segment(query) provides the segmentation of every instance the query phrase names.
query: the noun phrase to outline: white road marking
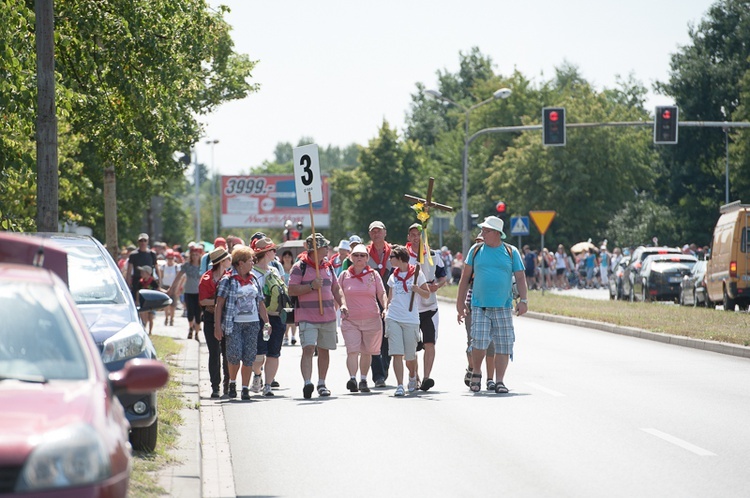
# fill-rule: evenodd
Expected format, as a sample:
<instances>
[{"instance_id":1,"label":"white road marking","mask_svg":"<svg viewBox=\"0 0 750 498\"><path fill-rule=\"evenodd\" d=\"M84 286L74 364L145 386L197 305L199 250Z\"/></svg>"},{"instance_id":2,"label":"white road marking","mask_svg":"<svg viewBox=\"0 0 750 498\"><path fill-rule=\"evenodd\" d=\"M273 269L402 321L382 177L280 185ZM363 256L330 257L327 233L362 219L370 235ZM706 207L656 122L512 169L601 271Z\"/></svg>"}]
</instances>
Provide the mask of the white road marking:
<instances>
[{"instance_id":1,"label":"white road marking","mask_svg":"<svg viewBox=\"0 0 750 498\"><path fill-rule=\"evenodd\" d=\"M546 393L550 395L558 397L562 397L566 395L561 393L548 388L547 388L535 383L526 383L526 384L534 389L536 389Z\"/></svg>"},{"instance_id":2,"label":"white road marking","mask_svg":"<svg viewBox=\"0 0 750 498\"><path fill-rule=\"evenodd\" d=\"M701 456L716 456L716 454L685 441L676 437L652 428L642 428L643 431L680 447Z\"/></svg>"}]
</instances>

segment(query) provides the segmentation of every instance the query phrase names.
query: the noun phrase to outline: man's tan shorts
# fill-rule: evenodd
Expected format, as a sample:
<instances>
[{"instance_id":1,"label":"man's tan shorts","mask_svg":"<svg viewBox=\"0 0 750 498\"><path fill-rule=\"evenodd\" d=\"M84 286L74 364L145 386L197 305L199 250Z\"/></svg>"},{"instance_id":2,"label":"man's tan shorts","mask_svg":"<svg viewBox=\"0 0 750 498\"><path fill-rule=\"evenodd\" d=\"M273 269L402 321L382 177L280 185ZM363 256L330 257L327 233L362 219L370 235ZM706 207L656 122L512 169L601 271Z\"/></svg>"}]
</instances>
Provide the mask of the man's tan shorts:
<instances>
[{"instance_id":1,"label":"man's tan shorts","mask_svg":"<svg viewBox=\"0 0 750 498\"><path fill-rule=\"evenodd\" d=\"M320 323L302 322L298 323L301 346L316 346L322 349L331 350L335 350L337 341L337 332L336 321Z\"/></svg>"}]
</instances>

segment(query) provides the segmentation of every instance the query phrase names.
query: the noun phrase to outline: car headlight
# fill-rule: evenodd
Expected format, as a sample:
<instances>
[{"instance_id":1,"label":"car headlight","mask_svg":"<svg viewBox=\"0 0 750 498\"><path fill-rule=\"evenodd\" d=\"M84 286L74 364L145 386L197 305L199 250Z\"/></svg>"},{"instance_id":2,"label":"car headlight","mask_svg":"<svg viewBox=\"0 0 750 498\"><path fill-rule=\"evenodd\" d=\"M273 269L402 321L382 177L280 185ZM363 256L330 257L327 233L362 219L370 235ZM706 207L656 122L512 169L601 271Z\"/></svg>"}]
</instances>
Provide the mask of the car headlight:
<instances>
[{"instance_id":1,"label":"car headlight","mask_svg":"<svg viewBox=\"0 0 750 498\"><path fill-rule=\"evenodd\" d=\"M43 440L31 453L24 466L15 491L24 491L73 487L102 481L110 476L111 470L106 450L100 438L91 426L81 423L62 428L44 435Z\"/></svg>"},{"instance_id":2,"label":"car headlight","mask_svg":"<svg viewBox=\"0 0 750 498\"><path fill-rule=\"evenodd\" d=\"M148 340L146 333L140 325L134 323L129 325L103 342L102 360L107 363L126 360L138 356L147 348Z\"/></svg>"}]
</instances>

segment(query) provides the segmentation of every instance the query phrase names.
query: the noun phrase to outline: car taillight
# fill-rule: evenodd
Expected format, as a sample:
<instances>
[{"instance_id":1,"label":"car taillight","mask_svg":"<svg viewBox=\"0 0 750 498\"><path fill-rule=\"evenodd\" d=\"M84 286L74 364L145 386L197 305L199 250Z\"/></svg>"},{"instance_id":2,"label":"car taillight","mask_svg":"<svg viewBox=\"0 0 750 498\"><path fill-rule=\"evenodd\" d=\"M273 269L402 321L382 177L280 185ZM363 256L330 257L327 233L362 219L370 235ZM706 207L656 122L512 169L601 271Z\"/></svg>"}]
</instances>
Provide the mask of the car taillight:
<instances>
[{"instance_id":1,"label":"car taillight","mask_svg":"<svg viewBox=\"0 0 750 498\"><path fill-rule=\"evenodd\" d=\"M737 262L735 261L731 261L729 266L730 276L732 278L736 278L737 276Z\"/></svg>"}]
</instances>

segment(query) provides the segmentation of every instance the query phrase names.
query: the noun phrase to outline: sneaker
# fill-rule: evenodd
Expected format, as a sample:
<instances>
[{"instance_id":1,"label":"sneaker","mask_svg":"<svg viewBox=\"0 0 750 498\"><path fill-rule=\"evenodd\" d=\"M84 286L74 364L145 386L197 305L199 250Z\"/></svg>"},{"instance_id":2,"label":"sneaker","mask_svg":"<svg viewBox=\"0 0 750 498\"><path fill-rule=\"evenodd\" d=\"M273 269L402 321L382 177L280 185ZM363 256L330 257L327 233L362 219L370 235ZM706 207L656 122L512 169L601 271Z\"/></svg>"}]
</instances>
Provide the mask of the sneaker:
<instances>
[{"instance_id":1,"label":"sneaker","mask_svg":"<svg viewBox=\"0 0 750 498\"><path fill-rule=\"evenodd\" d=\"M434 386L434 382L435 381L430 378L426 378L421 382L420 389L423 391L427 391L432 387Z\"/></svg>"},{"instance_id":2,"label":"sneaker","mask_svg":"<svg viewBox=\"0 0 750 498\"><path fill-rule=\"evenodd\" d=\"M494 391L496 386L496 385L494 381L495 380L489 379L487 381L487 390L490 391Z\"/></svg>"},{"instance_id":3,"label":"sneaker","mask_svg":"<svg viewBox=\"0 0 750 498\"><path fill-rule=\"evenodd\" d=\"M280 384L274 379L271 384L271 387L274 388L279 388L280 386Z\"/></svg>"},{"instance_id":4,"label":"sneaker","mask_svg":"<svg viewBox=\"0 0 750 498\"><path fill-rule=\"evenodd\" d=\"M220 393L218 389L214 389L211 394L210 398L215 399L221 398L220 397Z\"/></svg>"},{"instance_id":5,"label":"sneaker","mask_svg":"<svg viewBox=\"0 0 750 498\"><path fill-rule=\"evenodd\" d=\"M375 380L374 384L376 388L382 388L386 387L386 384L384 379L379 379Z\"/></svg>"},{"instance_id":6,"label":"sneaker","mask_svg":"<svg viewBox=\"0 0 750 498\"><path fill-rule=\"evenodd\" d=\"M241 393L241 399L244 400L250 400L250 396L248 388L244 387L243 386Z\"/></svg>"},{"instance_id":7,"label":"sneaker","mask_svg":"<svg viewBox=\"0 0 750 498\"><path fill-rule=\"evenodd\" d=\"M265 396L274 396L271 385L267 384L263 386L263 391L262 395Z\"/></svg>"},{"instance_id":8,"label":"sneaker","mask_svg":"<svg viewBox=\"0 0 750 498\"><path fill-rule=\"evenodd\" d=\"M289 340L286 336L283 340L283 344L281 345L285 346L289 346Z\"/></svg>"},{"instance_id":9,"label":"sneaker","mask_svg":"<svg viewBox=\"0 0 750 498\"><path fill-rule=\"evenodd\" d=\"M237 398L236 383L230 383L229 388L227 394L229 398Z\"/></svg>"},{"instance_id":10,"label":"sneaker","mask_svg":"<svg viewBox=\"0 0 750 498\"><path fill-rule=\"evenodd\" d=\"M350 392L355 393L359 391L355 378L349 378L351 379L347 382L346 387Z\"/></svg>"},{"instance_id":11,"label":"sneaker","mask_svg":"<svg viewBox=\"0 0 750 498\"><path fill-rule=\"evenodd\" d=\"M303 392L303 397L306 399L310 399L315 388L315 386L311 383L309 383L304 385Z\"/></svg>"},{"instance_id":12,"label":"sneaker","mask_svg":"<svg viewBox=\"0 0 750 498\"><path fill-rule=\"evenodd\" d=\"M297 341L297 340L294 336L291 341L292 346L293 345L296 345Z\"/></svg>"},{"instance_id":13,"label":"sneaker","mask_svg":"<svg viewBox=\"0 0 750 498\"><path fill-rule=\"evenodd\" d=\"M409 392L413 392L417 389L418 383L416 377L414 378L410 378L408 384L408 390Z\"/></svg>"},{"instance_id":14,"label":"sneaker","mask_svg":"<svg viewBox=\"0 0 750 498\"><path fill-rule=\"evenodd\" d=\"M359 383L358 388L360 392L366 393L370 392L370 388L368 387L367 382L366 380L361 380Z\"/></svg>"},{"instance_id":15,"label":"sneaker","mask_svg":"<svg viewBox=\"0 0 750 498\"><path fill-rule=\"evenodd\" d=\"M257 374L255 374L252 381L251 390L255 393L259 393L261 390L263 386L261 376Z\"/></svg>"},{"instance_id":16,"label":"sneaker","mask_svg":"<svg viewBox=\"0 0 750 498\"><path fill-rule=\"evenodd\" d=\"M394 396L397 397L401 397L405 396L405 393L403 385L399 385L394 393Z\"/></svg>"}]
</instances>

